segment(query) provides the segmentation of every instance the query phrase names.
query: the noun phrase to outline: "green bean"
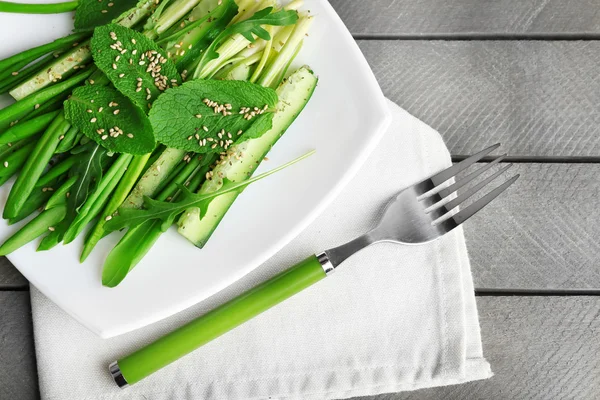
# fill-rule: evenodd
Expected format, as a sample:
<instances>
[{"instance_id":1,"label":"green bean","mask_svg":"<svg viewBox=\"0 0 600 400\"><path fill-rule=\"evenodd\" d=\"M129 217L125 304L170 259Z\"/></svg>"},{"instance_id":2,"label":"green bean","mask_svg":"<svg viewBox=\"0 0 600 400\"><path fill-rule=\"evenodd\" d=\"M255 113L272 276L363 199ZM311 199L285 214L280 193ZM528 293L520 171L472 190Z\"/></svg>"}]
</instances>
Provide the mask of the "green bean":
<instances>
[{"instance_id":1,"label":"green bean","mask_svg":"<svg viewBox=\"0 0 600 400\"><path fill-rule=\"evenodd\" d=\"M63 92L77 85L87 78L92 71L85 71L70 78L47 88L39 91L16 102L5 108L0 111L0 129L4 129L10 126L33 110L35 106L51 99L59 95Z\"/></svg>"},{"instance_id":2,"label":"green bean","mask_svg":"<svg viewBox=\"0 0 600 400\"><path fill-rule=\"evenodd\" d=\"M80 208L79 212L65 233L63 240L65 244L72 242L83 230L88 223L100 213L108 198L115 188L123 176L129 164L134 157L129 154L121 154L115 162L111 166L107 172L102 178L97 187Z\"/></svg>"},{"instance_id":3,"label":"green bean","mask_svg":"<svg viewBox=\"0 0 600 400\"><path fill-rule=\"evenodd\" d=\"M175 178L181 173L186 166L187 164L186 162L182 160L177 164L168 176L161 180L159 184L157 186L154 193L159 193Z\"/></svg>"},{"instance_id":4,"label":"green bean","mask_svg":"<svg viewBox=\"0 0 600 400\"><path fill-rule=\"evenodd\" d=\"M27 62L20 64L15 64L13 68L2 71L2 77L0 87L0 93L8 92L26 80L30 78L39 71L43 70L50 65L54 58L53 54L48 54L42 58L28 65ZM15 76L14 72L18 67L18 72Z\"/></svg>"},{"instance_id":5,"label":"green bean","mask_svg":"<svg viewBox=\"0 0 600 400\"><path fill-rule=\"evenodd\" d=\"M85 33L75 33L65 37L61 38L49 43L32 48L12 56L0 61L0 69L8 68L12 65L21 62L26 61L29 63L48 53L70 46L74 43L84 39L91 34L87 32Z\"/></svg>"},{"instance_id":6,"label":"green bean","mask_svg":"<svg viewBox=\"0 0 600 400\"><path fill-rule=\"evenodd\" d=\"M150 220L143 223L127 231L127 232L109 254L103 268L102 282L104 286L114 287L120 283L125 277L143 258L164 232L161 229L161 221ZM200 163L194 169L191 175L185 178L183 173L178 176L179 183L186 181L192 186L193 181L198 187L203 180L205 174L209 169L211 163ZM173 196L175 201L177 196L174 192L169 192L165 189L157 198L157 200L163 201L167 198Z\"/></svg>"},{"instance_id":7,"label":"green bean","mask_svg":"<svg viewBox=\"0 0 600 400\"><path fill-rule=\"evenodd\" d=\"M84 262L95 246L105 235L104 225L107 217L111 216L118 208L127 197L131 190L134 186L151 156L151 153L146 155L136 156L129 165L125 174L121 180L103 211L100 215L100 219L86 237L83 250L80 258L80 262Z\"/></svg>"},{"instance_id":8,"label":"green bean","mask_svg":"<svg viewBox=\"0 0 600 400\"><path fill-rule=\"evenodd\" d=\"M0 159L6 158L9 155L15 152L20 149L26 145L35 141L39 137L36 134L35 136L23 139L13 143L8 143L0 146Z\"/></svg>"},{"instance_id":9,"label":"green bean","mask_svg":"<svg viewBox=\"0 0 600 400\"><path fill-rule=\"evenodd\" d=\"M59 113L59 111L54 111L26 121L16 125L1 133L0 134L0 145L14 142L34 135L45 129Z\"/></svg>"},{"instance_id":10,"label":"green bean","mask_svg":"<svg viewBox=\"0 0 600 400\"><path fill-rule=\"evenodd\" d=\"M70 156L50 169L49 171L39 178L35 185L36 188L41 187L48 187L49 183L65 173L77 162L82 159L81 157L75 156Z\"/></svg>"},{"instance_id":11,"label":"green bean","mask_svg":"<svg viewBox=\"0 0 600 400\"><path fill-rule=\"evenodd\" d=\"M28 198L19 214L15 217L8 220L8 224L12 225L30 216L34 212L42 207L46 201L50 198L53 192L47 191L43 191L42 188L36 188ZM50 182L48 186L54 186L60 184L59 179L54 181Z\"/></svg>"},{"instance_id":12,"label":"green bean","mask_svg":"<svg viewBox=\"0 0 600 400\"><path fill-rule=\"evenodd\" d=\"M3 213L4 219L13 218L18 215L25 202L31 193L51 158L60 140L59 138L67 132L70 126L69 122L64 118L64 113L60 113L46 130L37 143L10 192Z\"/></svg>"},{"instance_id":13,"label":"green bean","mask_svg":"<svg viewBox=\"0 0 600 400\"><path fill-rule=\"evenodd\" d=\"M31 142L17 151L11 154L3 160L0 160L0 187L13 176L24 165L28 158L36 143Z\"/></svg>"},{"instance_id":14,"label":"green bean","mask_svg":"<svg viewBox=\"0 0 600 400\"><path fill-rule=\"evenodd\" d=\"M70 94L70 92L67 92L62 95L60 95L44 103L42 103L38 109L35 109L26 116L19 121L23 122L29 120L43 114L54 111L60 110L63 108L64 104L63 104Z\"/></svg>"},{"instance_id":15,"label":"green bean","mask_svg":"<svg viewBox=\"0 0 600 400\"><path fill-rule=\"evenodd\" d=\"M201 163L197 157L193 157L189 162L183 162L184 166L178 173L178 174L171 179L166 181L167 183L161 191L160 189L158 196L155 198L160 201L163 201L170 196L177 190L178 186L184 183L184 182L190 175Z\"/></svg>"},{"instance_id":16,"label":"green bean","mask_svg":"<svg viewBox=\"0 0 600 400\"><path fill-rule=\"evenodd\" d=\"M75 183L79 176L75 175L66 180L55 192L50 191L52 194L49 199L45 207L45 211L51 209L60 205L64 202L67 197L67 194L70 189Z\"/></svg>"},{"instance_id":17,"label":"green bean","mask_svg":"<svg viewBox=\"0 0 600 400\"><path fill-rule=\"evenodd\" d=\"M0 246L0 255L4 256L14 251L45 233L66 216L66 204L43 212L23 227L8 239Z\"/></svg>"},{"instance_id":18,"label":"green bean","mask_svg":"<svg viewBox=\"0 0 600 400\"><path fill-rule=\"evenodd\" d=\"M38 246L37 251L44 251L49 250L54 247L61 242L64 232L68 225L67 217L60 221L48 235L44 237ZM56 209L61 207L59 207L43 212L48 212Z\"/></svg>"}]
</instances>

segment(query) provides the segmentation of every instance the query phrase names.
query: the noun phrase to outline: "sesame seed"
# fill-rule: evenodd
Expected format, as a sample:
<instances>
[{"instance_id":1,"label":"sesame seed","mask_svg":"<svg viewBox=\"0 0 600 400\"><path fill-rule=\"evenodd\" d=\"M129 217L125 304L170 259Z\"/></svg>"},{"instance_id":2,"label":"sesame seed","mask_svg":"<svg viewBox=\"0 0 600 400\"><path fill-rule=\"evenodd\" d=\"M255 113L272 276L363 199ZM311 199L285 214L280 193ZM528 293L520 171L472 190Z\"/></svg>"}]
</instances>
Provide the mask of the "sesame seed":
<instances>
[{"instance_id":1,"label":"sesame seed","mask_svg":"<svg viewBox=\"0 0 600 400\"><path fill-rule=\"evenodd\" d=\"M206 126L203 126L202 129L206 132L210 131L209 130Z\"/></svg>"},{"instance_id":2,"label":"sesame seed","mask_svg":"<svg viewBox=\"0 0 600 400\"><path fill-rule=\"evenodd\" d=\"M161 169L161 167L159 164L156 168L156 169L159 173Z\"/></svg>"},{"instance_id":3,"label":"sesame seed","mask_svg":"<svg viewBox=\"0 0 600 400\"><path fill-rule=\"evenodd\" d=\"M196 114L195 117L199 119L203 117L202 116L201 114Z\"/></svg>"},{"instance_id":4,"label":"sesame seed","mask_svg":"<svg viewBox=\"0 0 600 400\"><path fill-rule=\"evenodd\" d=\"M113 62L112 67L115 71L117 69L117 65L114 63Z\"/></svg>"},{"instance_id":5,"label":"sesame seed","mask_svg":"<svg viewBox=\"0 0 600 400\"><path fill-rule=\"evenodd\" d=\"M196 133L194 136L198 141L200 138L199 134Z\"/></svg>"},{"instance_id":6,"label":"sesame seed","mask_svg":"<svg viewBox=\"0 0 600 400\"><path fill-rule=\"evenodd\" d=\"M137 87L136 90L136 92L139 92L143 89L141 87Z\"/></svg>"},{"instance_id":7,"label":"sesame seed","mask_svg":"<svg viewBox=\"0 0 600 400\"><path fill-rule=\"evenodd\" d=\"M16 76L20 73L16 71L11 73L13 76Z\"/></svg>"},{"instance_id":8,"label":"sesame seed","mask_svg":"<svg viewBox=\"0 0 600 400\"><path fill-rule=\"evenodd\" d=\"M5 161L3 165L4 165L5 168L8 167L9 164L8 161Z\"/></svg>"},{"instance_id":9,"label":"sesame seed","mask_svg":"<svg viewBox=\"0 0 600 400\"><path fill-rule=\"evenodd\" d=\"M103 111L103 107L100 107L98 110L98 112L102 112Z\"/></svg>"},{"instance_id":10,"label":"sesame seed","mask_svg":"<svg viewBox=\"0 0 600 400\"><path fill-rule=\"evenodd\" d=\"M108 137L108 135L103 135L101 138L101 140L106 140Z\"/></svg>"},{"instance_id":11,"label":"sesame seed","mask_svg":"<svg viewBox=\"0 0 600 400\"><path fill-rule=\"evenodd\" d=\"M90 120L91 123L95 123L97 120L97 118L95 117Z\"/></svg>"},{"instance_id":12,"label":"sesame seed","mask_svg":"<svg viewBox=\"0 0 600 400\"><path fill-rule=\"evenodd\" d=\"M133 63L133 61L130 57L129 62L129 64L132 65Z\"/></svg>"},{"instance_id":13,"label":"sesame seed","mask_svg":"<svg viewBox=\"0 0 600 400\"><path fill-rule=\"evenodd\" d=\"M48 230L52 232L56 231L55 230L55 228L51 226L52 227L48 227Z\"/></svg>"},{"instance_id":14,"label":"sesame seed","mask_svg":"<svg viewBox=\"0 0 600 400\"><path fill-rule=\"evenodd\" d=\"M228 138L230 138L231 140L232 136L232 135L229 131L227 134Z\"/></svg>"},{"instance_id":15,"label":"sesame seed","mask_svg":"<svg viewBox=\"0 0 600 400\"><path fill-rule=\"evenodd\" d=\"M149 94L146 96L146 100L150 100L152 96Z\"/></svg>"},{"instance_id":16,"label":"sesame seed","mask_svg":"<svg viewBox=\"0 0 600 400\"><path fill-rule=\"evenodd\" d=\"M92 86L95 82L94 80L90 79L89 82Z\"/></svg>"},{"instance_id":17,"label":"sesame seed","mask_svg":"<svg viewBox=\"0 0 600 400\"><path fill-rule=\"evenodd\" d=\"M206 139L210 142L214 141L214 139L212 138L208 138Z\"/></svg>"},{"instance_id":18,"label":"sesame seed","mask_svg":"<svg viewBox=\"0 0 600 400\"><path fill-rule=\"evenodd\" d=\"M217 143L215 143L210 147L213 149L217 147Z\"/></svg>"},{"instance_id":19,"label":"sesame seed","mask_svg":"<svg viewBox=\"0 0 600 400\"><path fill-rule=\"evenodd\" d=\"M111 217L113 216L109 215L105 217L105 221L109 221L113 218Z\"/></svg>"},{"instance_id":20,"label":"sesame seed","mask_svg":"<svg viewBox=\"0 0 600 400\"><path fill-rule=\"evenodd\" d=\"M40 104L36 104L34 107L34 109L38 109L40 106Z\"/></svg>"},{"instance_id":21,"label":"sesame seed","mask_svg":"<svg viewBox=\"0 0 600 400\"><path fill-rule=\"evenodd\" d=\"M187 139L189 141L194 137L192 136L188 136Z\"/></svg>"},{"instance_id":22,"label":"sesame seed","mask_svg":"<svg viewBox=\"0 0 600 400\"><path fill-rule=\"evenodd\" d=\"M136 44L136 40L132 38L131 41L133 44Z\"/></svg>"},{"instance_id":23,"label":"sesame seed","mask_svg":"<svg viewBox=\"0 0 600 400\"><path fill-rule=\"evenodd\" d=\"M63 135L62 134L59 138L59 140L63 140L65 136Z\"/></svg>"},{"instance_id":24,"label":"sesame seed","mask_svg":"<svg viewBox=\"0 0 600 400\"><path fill-rule=\"evenodd\" d=\"M127 136L129 138L134 138L134 135L130 133L128 133Z\"/></svg>"},{"instance_id":25,"label":"sesame seed","mask_svg":"<svg viewBox=\"0 0 600 400\"><path fill-rule=\"evenodd\" d=\"M244 132L241 130L240 129L237 133L238 136L242 134Z\"/></svg>"},{"instance_id":26,"label":"sesame seed","mask_svg":"<svg viewBox=\"0 0 600 400\"><path fill-rule=\"evenodd\" d=\"M126 74L123 73L119 74L119 78L123 78L125 75Z\"/></svg>"},{"instance_id":27,"label":"sesame seed","mask_svg":"<svg viewBox=\"0 0 600 400\"><path fill-rule=\"evenodd\" d=\"M111 7L115 4L111 2L112 3L108 3L108 7Z\"/></svg>"},{"instance_id":28,"label":"sesame seed","mask_svg":"<svg viewBox=\"0 0 600 400\"><path fill-rule=\"evenodd\" d=\"M93 111L90 109L87 110L88 113L92 113Z\"/></svg>"},{"instance_id":29,"label":"sesame seed","mask_svg":"<svg viewBox=\"0 0 600 400\"><path fill-rule=\"evenodd\" d=\"M126 49L124 49L120 51L120 55L121 53L122 55L126 53L128 50Z\"/></svg>"},{"instance_id":30,"label":"sesame seed","mask_svg":"<svg viewBox=\"0 0 600 400\"><path fill-rule=\"evenodd\" d=\"M115 115L119 114L120 110L118 109L114 111L113 114Z\"/></svg>"},{"instance_id":31,"label":"sesame seed","mask_svg":"<svg viewBox=\"0 0 600 400\"><path fill-rule=\"evenodd\" d=\"M120 55L119 55L115 58L115 62L118 62L120 59Z\"/></svg>"}]
</instances>

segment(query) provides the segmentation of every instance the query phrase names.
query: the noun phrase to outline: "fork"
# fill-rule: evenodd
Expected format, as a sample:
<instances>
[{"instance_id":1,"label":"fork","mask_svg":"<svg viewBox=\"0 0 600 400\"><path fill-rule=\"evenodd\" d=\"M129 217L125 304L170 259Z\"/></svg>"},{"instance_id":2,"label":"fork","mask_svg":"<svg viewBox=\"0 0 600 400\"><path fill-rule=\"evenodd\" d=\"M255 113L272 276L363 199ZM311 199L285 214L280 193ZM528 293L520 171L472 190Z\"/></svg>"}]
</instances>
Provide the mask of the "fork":
<instances>
[{"instance_id":1,"label":"fork","mask_svg":"<svg viewBox=\"0 0 600 400\"><path fill-rule=\"evenodd\" d=\"M421 244L433 241L459 226L491 202L518 179L519 175L513 176L465 208L453 214L453 210L482 189L510 168L512 164L508 164L470 188L454 197L452 195L503 160L507 155L501 156L447 186L443 185L498 148L501 144L496 144L430 177L403 190L389 201L379 222L374 228L350 242L309 257L302 262L178 329L153 343L109 365L109 370L117 385L122 388L137 382L165 366L305 289L329 275L349 257L368 246L382 242L391 242L403 244Z\"/></svg>"}]
</instances>

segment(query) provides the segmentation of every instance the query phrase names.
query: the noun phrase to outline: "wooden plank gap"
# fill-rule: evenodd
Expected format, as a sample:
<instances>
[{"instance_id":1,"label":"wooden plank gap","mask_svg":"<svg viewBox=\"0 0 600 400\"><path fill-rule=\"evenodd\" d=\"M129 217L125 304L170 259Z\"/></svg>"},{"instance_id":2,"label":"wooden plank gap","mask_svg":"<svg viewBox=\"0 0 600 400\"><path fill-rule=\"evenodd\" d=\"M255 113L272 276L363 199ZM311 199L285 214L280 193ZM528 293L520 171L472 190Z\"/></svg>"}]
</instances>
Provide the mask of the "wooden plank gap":
<instances>
[{"instance_id":1,"label":"wooden plank gap","mask_svg":"<svg viewBox=\"0 0 600 400\"><path fill-rule=\"evenodd\" d=\"M382 34L358 33L352 35L355 40L385 40L418 41L443 40L450 41L468 41L472 40L485 41L511 41L518 40L541 41L591 41L600 40L600 34L596 33L491 33L468 32L464 33L433 33L411 34Z\"/></svg>"},{"instance_id":2,"label":"wooden plank gap","mask_svg":"<svg viewBox=\"0 0 600 400\"><path fill-rule=\"evenodd\" d=\"M570 156L508 156L502 161L508 163L530 163L537 164L541 163L546 164L600 164L600 157L590 157L582 156L584 157ZM452 155L452 162L459 162L469 157L471 155ZM490 162L499 156L488 156L483 158L480 162Z\"/></svg>"},{"instance_id":3,"label":"wooden plank gap","mask_svg":"<svg viewBox=\"0 0 600 400\"><path fill-rule=\"evenodd\" d=\"M557 297L580 296L600 296L600 289L533 289L535 290L527 289L508 289L480 288L475 288L475 295L479 297L509 297L513 296L526 297Z\"/></svg>"}]
</instances>

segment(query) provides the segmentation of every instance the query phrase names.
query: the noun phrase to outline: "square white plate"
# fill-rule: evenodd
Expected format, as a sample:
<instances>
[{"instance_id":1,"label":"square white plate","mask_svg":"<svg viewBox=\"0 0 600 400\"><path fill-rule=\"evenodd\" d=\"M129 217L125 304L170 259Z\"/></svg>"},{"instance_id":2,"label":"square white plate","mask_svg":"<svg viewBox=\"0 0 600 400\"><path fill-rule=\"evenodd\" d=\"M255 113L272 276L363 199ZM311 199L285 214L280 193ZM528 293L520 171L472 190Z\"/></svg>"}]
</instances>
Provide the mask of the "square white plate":
<instances>
[{"instance_id":1,"label":"square white plate","mask_svg":"<svg viewBox=\"0 0 600 400\"><path fill-rule=\"evenodd\" d=\"M9 259L31 283L90 330L105 338L125 333L167 317L203 300L241 278L269 258L305 228L331 201L353 176L381 137L390 120L383 95L367 63L353 39L327 0L306 0L306 6L316 18L313 27L297 60L297 65L308 64L320 78L315 94L302 114L269 154L269 161L263 162L258 172L268 170L315 148L318 153L304 161L247 188L232 207L205 248L200 251L172 230L163 235L146 257L116 289L101 286L101 270L104 258L117 241L119 235L113 235L102 241L84 264L78 262L82 238L67 246L60 245L48 252L36 252L37 241L10 255ZM71 15L32 16L0 14L0 37L4 38L0 53L2 58L69 33L72 26ZM0 225L0 239L5 240L17 227L8 227L3 221ZM8 193L7 188L2 188L0 194L4 200Z\"/></svg>"}]
</instances>

